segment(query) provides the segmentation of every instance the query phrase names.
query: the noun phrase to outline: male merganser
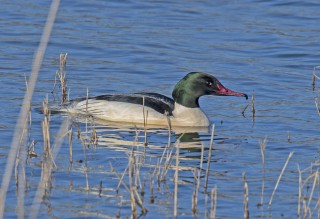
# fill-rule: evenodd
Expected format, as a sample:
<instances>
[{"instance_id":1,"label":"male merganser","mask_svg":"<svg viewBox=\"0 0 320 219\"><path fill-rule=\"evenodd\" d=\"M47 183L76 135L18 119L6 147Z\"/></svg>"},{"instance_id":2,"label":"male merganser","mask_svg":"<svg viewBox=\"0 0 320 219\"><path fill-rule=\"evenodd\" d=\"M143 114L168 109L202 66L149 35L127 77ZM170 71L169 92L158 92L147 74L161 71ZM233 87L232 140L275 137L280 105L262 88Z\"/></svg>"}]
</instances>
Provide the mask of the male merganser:
<instances>
[{"instance_id":1,"label":"male merganser","mask_svg":"<svg viewBox=\"0 0 320 219\"><path fill-rule=\"evenodd\" d=\"M200 109L199 102L199 97L206 95L233 96L241 96L248 99L247 94L232 91L226 88L212 75L200 72L191 72L177 83L172 93L173 99L157 93L144 93L103 95L86 98L79 98L71 101L58 108L52 108L53 111L65 112L89 115L104 120L116 122L133 123L143 124L145 122L149 125L168 125L168 120L174 126L210 126L210 121L204 112Z\"/></svg>"}]
</instances>

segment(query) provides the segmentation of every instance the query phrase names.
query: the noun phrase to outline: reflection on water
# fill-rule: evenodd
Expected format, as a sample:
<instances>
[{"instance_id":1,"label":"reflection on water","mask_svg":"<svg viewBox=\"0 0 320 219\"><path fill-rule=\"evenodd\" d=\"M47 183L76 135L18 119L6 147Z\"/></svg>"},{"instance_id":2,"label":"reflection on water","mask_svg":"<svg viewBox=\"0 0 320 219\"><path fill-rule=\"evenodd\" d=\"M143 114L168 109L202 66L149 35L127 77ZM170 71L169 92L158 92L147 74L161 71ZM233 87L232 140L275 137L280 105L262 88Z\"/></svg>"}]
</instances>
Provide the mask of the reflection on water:
<instances>
[{"instance_id":1,"label":"reflection on water","mask_svg":"<svg viewBox=\"0 0 320 219\"><path fill-rule=\"evenodd\" d=\"M98 138L98 145L101 146L116 147L123 148L129 146L133 146L133 139L138 139L134 146L139 146L143 147L146 146L149 148L158 149L162 150L164 146L165 147L170 146L179 141L180 148L185 149L195 149L201 147L202 143L202 140L200 136L200 133L204 134L209 132L209 127L172 127L160 126L136 124L120 123L105 121L90 117L86 117L81 115L71 117L73 121L83 125L77 126L88 129L88 126L94 128ZM152 140L147 137L154 134L163 136L167 136L168 140L171 140L165 145L154 145ZM81 132L86 132L86 130L81 130Z\"/></svg>"}]
</instances>

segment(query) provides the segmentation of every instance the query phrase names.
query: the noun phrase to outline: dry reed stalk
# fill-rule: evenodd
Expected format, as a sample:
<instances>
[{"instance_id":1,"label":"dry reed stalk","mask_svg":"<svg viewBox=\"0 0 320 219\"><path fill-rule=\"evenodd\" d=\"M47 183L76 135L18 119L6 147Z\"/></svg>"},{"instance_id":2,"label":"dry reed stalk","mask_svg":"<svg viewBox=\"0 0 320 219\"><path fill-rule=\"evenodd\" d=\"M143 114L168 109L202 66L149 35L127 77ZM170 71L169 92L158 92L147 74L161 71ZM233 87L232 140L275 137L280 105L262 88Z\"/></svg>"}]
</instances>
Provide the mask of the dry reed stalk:
<instances>
[{"instance_id":1,"label":"dry reed stalk","mask_svg":"<svg viewBox=\"0 0 320 219\"><path fill-rule=\"evenodd\" d=\"M302 171L301 171L298 163L297 166L299 177L299 182L298 197L297 215L298 218L300 218L300 214L301 210L300 211L302 196L302 191L303 187L302 182Z\"/></svg>"},{"instance_id":2,"label":"dry reed stalk","mask_svg":"<svg viewBox=\"0 0 320 219\"><path fill-rule=\"evenodd\" d=\"M27 159L26 151L25 147L21 146L20 146L18 154L17 159L19 166L16 183L18 188L17 196L17 214L18 218L23 219L25 216L24 200L26 189L26 179L25 166L25 162Z\"/></svg>"},{"instance_id":3,"label":"dry reed stalk","mask_svg":"<svg viewBox=\"0 0 320 219\"><path fill-rule=\"evenodd\" d=\"M312 76L312 90L314 93L315 89L315 79L316 81L315 72L315 68Z\"/></svg>"},{"instance_id":4,"label":"dry reed stalk","mask_svg":"<svg viewBox=\"0 0 320 219\"><path fill-rule=\"evenodd\" d=\"M313 210L312 211L310 207L312 199L314 199L314 197L313 196L316 185L319 184L319 172L317 169L317 171L313 173L304 180L301 187L303 190L304 185L308 183L309 183L309 181L313 179L313 185L309 196L308 203L306 202L307 198L306 200L307 197L301 197L303 202L303 209L302 207L303 214L303 218L313 218L313 213L316 209L317 207L319 208L319 196L318 199L317 203L315 206ZM305 170L310 169L312 168L308 168ZM300 171L303 172L305 171ZM319 211L319 209L317 210Z\"/></svg>"},{"instance_id":5,"label":"dry reed stalk","mask_svg":"<svg viewBox=\"0 0 320 219\"><path fill-rule=\"evenodd\" d=\"M43 147L44 145L43 152L43 156L41 160L42 162L41 182L45 183L44 184L43 186L44 194L46 194L46 192L50 186L50 173L49 169L51 168L51 162L54 163L54 161L52 155L50 142L50 114L48 106L48 96L47 94L45 100L43 103L43 112L44 118L41 123L43 136Z\"/></svg>"},{"instance_id":6,"label":"dry reed stalk","mask_svg":"<svg viewBox=\"0 0 320 219\"><path fill-rule=\"evenodd\" d=\"M61 90L61 103L65 103L68 99L69 101L69 93L70 89L69 89L67 94L67 86L66 73L66 69L67 53L63 54L61 53L59 57L59 72L57 69L55 76L54 85L52 90L51 92L54 96L54 93L56 88L57 80L57 76L59 79L60 84L59 86Z\"/></svg>"},{"instance_id":7,"label":"dry reed stalk","mask_svg":"<svg viewBox=\"0 0 320 219\"><path fill-rule=\"evenodd\" d=\"M63 104L64 103L67 101L67 88L66 73L66 69L67 53L63 54L60 54L60 70L58 76L59 76L61 91L62 99L61 99Z\"/></svg>"},{"instance_id":8,"label":"dry reed stalk","mask_svg":"<svg viewBox=\"0 0 320 219\"><path fill-rule=\"evenodd\" d=\"M198 176L197 171L198 173L197 169L195 169L193 170L194 178L194 190L192 196L192 211L195 217L197 217L197 210L198 194L198 189L197 191L198 185L198 179L197 174Z\"/></svg>"},{"instance_id":9,"label":"dry reed stalk","mask_svg":"<svg viewBox=\"0 0 320 219\"><path fill-rule=\"evenodd\" d=\"M320 66L315 66L313 70L312 79L312 90L314 93L315 89L315 83L316 79L320 79L320 77L316 74L316 70L319 69L320 69ZM318 101L318 97L316 96L313 98L315 99L315 103L318 114L320 115L320 110Z\"/></svg>"},{"instance_id":10,"label":"dry reed stalk","mask_svg":"<svg viewBox=\"0 0 320 219\"><path fill-rule=\"evenodd\" d=\"M135 197L136 202L141 209L142 213L142 214L146 214L148 211L143 205L142 199L141 198L138 192L137 191L136 187L134 187L134 191Z\"/></svg>"},{"instance_id":11,"label":"dry reed stalk","mask_svg":"<svg viewBox=\"0 0 320 219\"><path fill-rule=\"evenodd\" d=\"M165 181L167 172L171 164L172 160L172 155L174 148L171 148L170 152L168 151L170 147L171 143L170 136L171 136L171 132L170 129L168 134L169 134L167 146L165 147L161 157L159 161L157 166L155 168L154 174L158 169L157 176L159 186L161 181ZM165 161L163 165L162 172L162 174L160 170L161 168L162 161L164 158L166 154L166 156ZM180 140L182 136L181 136L177 139Z\"/></svg>"},{"instance_id":12,"label":"dry reed stalk","mask_svg":"<svg viewBox=\"0 0 320 219\"><path fill-rule=\"evenodd\" d=\"M203 163L204 151L204 146L202 143L201 150L201 154L200 165L198 170L196 169L194 170L195 186L192 198L192 206L193 214L196 215L197 215L197 210L198 198L200 183L201 172Z\"/></svg>"},{"instance_id":13,"label":"dry reed stalk","mask_svg":"<svg viewBox=\"0 0 320 219\"><path fill-rule=\"evenodd\" d=\"M52 160L54 160L57 156L62 144L64 136L65 136L68 131L70 125L70 121L68 120L64 120L60 127L58 132L57 137L55 140L53 149L52 150L52 158L50 159L46 159L46 163L42 162L43 166L41 175L41 179L38 185L37 189L32 205L30 209L28 218L37 218L38 213L39 211L40 205L45 194L46 190L51 183L51 173L54 166Z\"/></svg>"},{"instance_id":14,"label":"dry reed stalk","mask_svg":"<svg viewBox=\"0 0 320 219\"><path fill-rule=\"evenodd\" d=\"M89 191L88 171L87 159L86 152L86 148L89 147L90 143L88 141L88 102L89 94L89 90L87 87L86 104L86 127L85 138L83 138L79 127L78 128L78 133L81 135L79 136L81 141L84 155L84 171L86 182L86 191Z\"/></svg>"},{"instance_id":15,"label":"dry reed stalk","mask_svg":"<svg viewBox=\"0 0 320 219\"><path fill-rule=\"evenodd\" d=\"M311 211L310 206L313 196L314 192L316 186L318 181L319 181L319 172L318 170L313 174L312 175L314 178L312 187L309 197L307 207L308 211L309 209L310 214L310 218L314 218L312 217L313 215L313 211Z\"/></svg>"},{"instance_id":16,"label":"dry reed stalk","mask_svg":"<svg viewBox=\"0 0 320 219\"><path fill-rule=\"evenodd\" d=\"M145 194L146 178L145 180L145 177L142 185L141 187L140 185L140 193L143 198Z\"/></svg>"},{"instance_id":17,"label":"dry reed stalk","mask_svg":"<svg viewBox=\"0 0 320 219\"><path fill-rule=\"evenodd\" d=\"M132 211L134 218L136 215L136 204L141 208L142 214L143 214L147 213L147 209L143 206L143 203L141 198L137 190L137 185L139 180L140 181L139 161L138 156L136 158L135 154L134 145L133 145L131 153L129 157L129 177L130 187L131 201L133 201L135 202L130 204L133 206ZM138 136L137 134L135 142L136 141L137 141Z\"/></svg>"},{"instance_id":18,"label":"dry reed stalk","mask_svg":"<svg viewBox=\"0 0 320 219\"><path fill-rule=\"evenodd\" d=\"M201 144L201 152L200 163L199 170L200 168L200 173L199 173L201 176L201 172L203 167L204 153L204 146L205 145Z\"/></svg>"},{"instance_id":19,"label":"dry reed stalk","mask_svg":"<svg viewBox=\"0 0 320 219\"><path fill-rule=\"evenodd\" d=\"M35 150L35 142L36 141L32 140L28 147L27 158L27 162L28 160L28 158L37 157L38 157L38 155Z\"/></svg>"},{"instance_id":20,"label":"dry reed stalk","mask_svg":"<svg viewBox=\"0 0 320 219\"><path fill-rule=\"evenodd\" d=\"M315 97L315 103L318 114L320 115L320 110L319 106L318 97Z\"/></svg>"},{"instance_id":21,"label":"dry reed stalk","mask_svg":"<svg viewBox=\"0 0 320 219\"><path fill-rule=\"evenodd\" d=\"M4 213L4 209L8 188L12 174L13 167L14 165L19 143L19 139L21 135L24 126L23 123L28 116L28 109L29 105L30 105L38 75L47 46L53 27L54 22L56 17L59 6L60 0L53 0L51 4L47 18L37 51L35 53L31 73L28 84L29 84L29 88L24 97L22 105L16 125L15 130L8 155L6 164L5 169L3 175L0 193L0 218L3 218Z\"/></svg>"},{"instance_id":22,"label":"dry reed stalk","mask_svg":"<svg viewBox=\"0 0 320 219\"><path fill-rule=\"evenodd\" d=\"M140 175L140 167L139 160L140 162L139 156L135 157L135 152L134 147L136 144L138 139L139 133L136 129L136 134L135 139L133 143L132 149L128 159L128 164L124 172L121 177L119 175L115 170L110 162L111 169L116 175L119 179L120 180L116 190L118 192L120 184L122 183L130 194L132 217L135 218L137 217L137 209L136 205L137 205L141 208L142 214L143 214L147 213L147 209L143 206L143 203L141 198L137 190L137 185L139 184L141 189L142 188L141 184ZM123 181L124 176L127 171L128 168L129 172L129 181L130 189Z\"/></svg>"},{"instance_id":23,"label":"dry reed stalk","mask_svg":"<svg viewBox=\"0 0 320 219\"><path fill-rule=\"evenodd\" d=\"M158 183L162 182L160 181L165 181L167 172L168 172L170 166L172 161L172 159L173 147L170 151L170 152L166 150L168 148L166 147L164 151L160 160L159 169L161 165L162 158L165 152L167 152L166 155L165 163L163 165L162 171L161 175L158 176L161 178L158 178Z\"/></svg>"},{"instance_id":24,"label":"dry reed stalk","mask_svg":"<svg viewBox=\"0 0 320 219\"><path fill-rule=\"evenodd\" d=\"M125 183L123 180L123 177L120 177L119 175L111 163L110 164L111 170L117 177L119 179L119 183L123 184L123 185L128 192L130 193L130 189L129 188ZM129 163L128 166L127 166L125 171L123 172L125 173L127 169L128 167L129 169ZM119 189L117 186L117 190Z\"/></svg>"},{"instance_id":25,"label":"dry reed stalk","mask_svg":"<svg viewBox=\"0 0 320 219\"><path fill-rule=\"evenodd\" d=\"M89 90L87 87L86 98L86 136L87 138L88 130L88 115L89 117L88 108L88 104L89 94Z\"/></svg>"},{"instance_id":26,"label":"dry reed stalk","mask_svg":"<svg viewBox=\"0 0 320 219\"><path fill-rule=\"evenodd\" d=\"M210 219L214 219L216 215L217 198L217 189L216 185L213 189L212 187L211 194L211 204Z\"/></svg>"},{"instance_id":27,"label":"dry reed stalk","mask_svg":"<svg viewBox=\"0 0 320 219\"><path fill-rule=\"evenodd\" d=\"M256 110L255 107L255 103L254 90L252 92L252 98L251 102L252 108L252 125L254 125L255 118L255 114Z\"/></svg>"},{"instance_id":28,"label":"dry reed stalk","mask_svg":"<svg viewBox=\"0 0 320 219\"><path fill-rule=\"evenodd\" d=\"M141 192L142 188L143 190L141 181L140 176L140 171L141 165L140 161L141 159L141 155L140 157L137 153L136 157L135 162L136 160L135 164L134 168L135 167L134 171L135 169L135 186L140 189ZM138 147L137 145L137 149L138 151Z\"/></svg>"},{"instance_id":29,"label":"dry reed stalk","mask_svg":"<svg viewBox=\"0 0 320 219\"><path fill-rule=\"evenodd\" d=\"M44 118L42 122L41 123L43 135L44 148L43 151L44 155L44 159L47 159L52 158L51 148L50 141L50 114L48 100L48 95L46 95L46 98L44 102L43 103L43 112ZM52 160L53 162L53 159Z\"/></svg>"},{"instance_id":30,"label":"dry reed stalk","mask_svg":"<svg viewBox=\"0 0 320 219\"><path fill-rule=\"evenodd\" d=\"M134 171L133 170L134 176L134 185L137 189L139 184L140 188L141 188L140 171L141 164L140 166L141 155L140 157L139 153L139 147L137 143L139 138L137 130L136 131L136 135L133 147L135 146L136 147L135 152L133 155L134 157L134 161L133 165ZM146 143L146 138L145 141ZM146 134L146 131L145 132Z\"/></svg>"},{"instance_id":31,"label":"dry reed stalk","mask_svg":"<svg viewBox=\"0 0 320 219\"><path fill-rule=\"evenodd\" d=\"M118 185L116 189L117 194L119 190L121 184L123 184L123 179L128 169L129 165L130 164L128 164L123 173L121 177L121 179L119 176L119 181ZM127 192L130 192L129 188L125 185L127 184L124 184L125 188L129 191ZM111 163L110 164L111 166Z\"/></svg>"},{"instance_id":32,"label":"dry reed stalk","mask_svg":"<svg viewBox=\"0 0 320 219\"><path fill-rule=\"evenodd\" d=\"M171 129L172 129L171 125L171 121L169 113L166 111L165 114L167 118L168 130L168 142L167 147L170 147L171 145Z\"/></svg>"},{"instance_id":33,"label":"dry reed stalk","mask_svg":"<svg viewBox=\"0 0 320 219\"><path fill-rule=\"evenodd\" d=\"M271 197L269 201L268 206L270 208L272 203L273 197L275 193L280 181L283 174L286 168L288 163L292 156L293 156L294 152L290 152L286 161L279 176L276 184L272 193Z\"/></svg>"},{"instance_id":34,"label":"dry reed stalk","mask_svg":"<svg viewBox=\"0 0 320 219\"><path fill-rule=\"evenodd\" d=\"M314 173L313 171L313 167L316 166L318 167L320 164L316 162L309 165L311 166L303 170L300 170L299 165L298 163L297 165L299 176L299 195L298 202L297 215L300 219L302 214L302 218L313 218L313 215L316 210L318 210L318 217L319 219L320 211L319 205L320 203L320 195L318 191L318 195L317 201L312 211L311 206L311 202L312 200L316 200L316 197L312 197L314 196L314 191L317 185L318 185L318 189L319 191L319 183L320 185L319 176L319 172L318 168ZM313 179L312 187L310 192L309 197L305 196L303 196L303 189L306 185L307 188L308 194L310 189L309 186L309 182L312 181ZM304 172L310 172L311 174L304 180L302 180L302 173L306 173ZM302 210L301 207L301 201L302 203Z\"/></svg>"},{"instance_id":35,"label":"dry reed stalk","mask_svg":"<svg viewBox=\"0 0 320 219\"><path fill-rule=\"evenodd\" d=\"M86 181L86 191L89 191L89 187L88 176L88 169L87 165L84 166L84 170Z\"/></svg>"},{"instance_id":36,"label":"dry reed stalk","mask_svg":"<svg viewBox=\"0 0 320 219\"><path fill-rule=\"evenodd\" d=\"M177 213L178 203L178 181L179 165L179 155L180 143L180 139L178 139L176 149L176 163L174 179L174 218L177 218L178 212Z\"/></svg>"},{"instance_id":37,"label":"dry reed stalk","mask_svg":"<svg viewBox=\"0 0 320 219\"><path fill-rule=\"evenodd\" d=\"M242 175L242 180L244 184L243 188L244 192L244 198L243 202L244 206L244 219L249 219L249 206L248 202L249 200L249 196L248 185L246 179L245 174L244 172Z\"/></svg>"},{"instance_id":38,"label":"dry reed stalk","mask_svg":"<svg viewBox=\"0 0 320 219\"><path fill-rule=\"evenodd\" d=\"M135 198L135 194L133 186L133 164L134 160L133 155L133 147L129 157L129 165L128 163L129 176L130 194L131 206L132 216L133 218L137 218L137 210Z\"/></svg>"},{"instance_id":39,"label":"dry reed stalk","mask_svg":"<svg viewBox=\"0 0 320 219\"><path fill-rule=\"evenodd\" d=\"M306 217L307 214L308 216L308 211L306 205L306 201L304 198L302 201L303 216L302 218L305 219Z\"/></svg>"},{"instance_id":40,"label":"dry reed stalk","mask_svg":"<svg viewBox=\"0 0 320 219\"><path fill-rule=\"evenodd\" d=\"M91 132L90 138L90 142L94 147L96 150L96 146L98 145L98 136L94 126L93 125Z\"/></svg>"},{"instance_id":41,"label":"dry reed stalk","mask_svg":"<svg viewBox=\"0 0 320 219\"><path fill-rule=\"evenodd\" d=\"M312 79L312 91L315 91L315 83L316 79L320 79L320 78L318 75L317 77L316 70L319 69L320 69L320 66L315 66L313 70Z\"/></svg>"},{"instance_id":42,"label":"dry reed stalk","mask_svg":"<svg viewBox=\"0 0 320 219\"><path fill-rule=\"evenodd\" d=\"M169 153L168 150L171 146L171 122L169 114L166 111L165 113L167 117L168 129L168 141L166 146L163 151L162 155L158 163L155 168L153 175L155 175L156 172L157 174L157 179L159 185L161 181L165 181L165 178L168 170L170 166L172 159L172 157L173 147ZM161 171L161 165L165 155L166 155L166 159L162 169L162 174ZM179 137L179 138L180 139L182 136Z\"/></svg>"},{"instance_id":43,"label":"dry reed stalk","mask_svg":"<svg viewBox=\"0 0 320 219\"><path fill-rule=\"evenodd\" d=\"M86 153L86 149L88 144L87 142L87 138L84 139L80 131L78 133L80 134L79 137L82 144L83 151L84 155L84 172L86 180L86 190L89 191L88 173L87 158Z\"/></svg>"},{"instance_id":44,"label":"dry reed stalk","mask_svg":"<svg viewBox=\"0 0 320 219\"><path fill-rule=\"evenodd\" d=\"M144 146L147 146L148 145L147 132L147 124L148 114L148 110L145 111L145 98L143 95L143 116L144 132L144 138L145 136Z\"/></svg>"},{"instance_id":45,"label":"dry reed stalk","mask_svg":"<svg viewBox=\"0 0 320 219\"><path fill-rule=\"evenodd\" d=\"M81 132L81 130L79 126L75 123L72 124L77 128L77 133L78 139L80 139L82 146L84 157L84 173L86 180L86 190L89 191L88 173L87 157L86 152L87 147L89 147L90 143L89 145L88 141L89 143L87 133L86 131L86 135L84 138ZM86 127L87 125L87 119L86 121Z\"/></svg>"},{"instance_id":46,"label":"dry reed stalk","mask_svg":"<svg viewBox=\"0 0 320 219\"><path fill-rule=\"evenodd\" d=\"M208 155L207 167L205 177L204 190L207 191L207 187L209 174L210 166L211 163L212 149L214 137L215 128L215 124L213 124L212 127L212 131L211 135L210 144Z\"/></svg>"},{"instance_id":47,"label":"dry reed stalk","mask_svg":"<svg viewBox=\"0 0 320 219\"><path fill-rule=\"evenodd\" d=\"M198 204L198 199L200 183L200 169L198 170L199 169L194 169L194 173L193 171L194 177L194 190L192 196L192 213L197 217L198 212L197 208Z\"/></svg>"},{"instance_id":48,"label":"dry reed stalk","mask_svg":"<svg viewBox=\"0 0 320 219\"><path fill-rule=\"evenodd\" d=\"M68 137L69 143L69 162L71 166L73 162L73 154L72 143L72 139L73 133L72 128L71 128L68 133L69 135L69 139Z\"/></svg>"},{"instance_id":49,"label":"dry reed stalk","mask_svg":"<svg viewBox=\"0 0 320 219\"><path fill-rule=\"evenodd\" d=\"M264 188L265 172L265 151L267 140L267 139L266 137L263 141L259 141L260 151L261 151L262 163L263 174L262 178L261 195L261 199L259 205L262 206L263 206L264 200Z\"/></svg>"},{"instance_id":50,"label":"dry reed stalk","mask_svg":"<svg viewBox=\"0 0 320 219\"><path fill-rule=\"evenodd\" d=\"M32 123L31 110L31 103L28 104L28 109L27 109L29 116L25 119L28 119L24 122L24 126L20 137L18 149L16 159L15 171L15 175L17 191L17 217L21 219L24 218L25 212L24 204L24 200L26 188L26 181L25 164L28 158L27 153L26 145L27 139L27 134L31 132L30 131ZM25 78L26 92L30 92L28 90L28 84L27 79L25 74ZM27 128L28 124L28 120L29 122L29 128Z\"/></svg>"}]
</instances>

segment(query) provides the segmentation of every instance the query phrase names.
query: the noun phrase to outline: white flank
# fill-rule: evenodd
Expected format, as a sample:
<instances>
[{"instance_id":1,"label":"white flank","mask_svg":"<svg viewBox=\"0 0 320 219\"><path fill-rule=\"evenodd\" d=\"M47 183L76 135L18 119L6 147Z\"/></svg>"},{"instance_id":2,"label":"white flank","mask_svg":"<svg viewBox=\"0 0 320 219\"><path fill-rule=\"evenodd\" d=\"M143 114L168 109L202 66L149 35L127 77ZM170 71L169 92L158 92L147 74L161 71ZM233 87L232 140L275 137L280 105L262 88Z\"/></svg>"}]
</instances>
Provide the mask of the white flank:
<instances>
[{"instance_id":1,"label":"white flank","mask_svg":"<svg viewBox=\"0 0 320 219\"><path fill-rule=\"evenodd\" d=\"M68 109L62 110L74 114L88 114L93 116L99 119L116 122L131 123L137 123L142 124L144 123L143 110L143 106L138 104L126 103L122 102L88 99L88 105L86 100L80 102L76 104L72 104ZM185 107L179 104L175 103L175 108L173 112L173 116L170 116L170 121L172 126L206 126L210 125L209 119L200 108L191 108ZM158 112L153 109L149 107L144 107L145 115L147 115L147 124L152 125L168 125L167 116Z\"/></svg>"}]
</instances>

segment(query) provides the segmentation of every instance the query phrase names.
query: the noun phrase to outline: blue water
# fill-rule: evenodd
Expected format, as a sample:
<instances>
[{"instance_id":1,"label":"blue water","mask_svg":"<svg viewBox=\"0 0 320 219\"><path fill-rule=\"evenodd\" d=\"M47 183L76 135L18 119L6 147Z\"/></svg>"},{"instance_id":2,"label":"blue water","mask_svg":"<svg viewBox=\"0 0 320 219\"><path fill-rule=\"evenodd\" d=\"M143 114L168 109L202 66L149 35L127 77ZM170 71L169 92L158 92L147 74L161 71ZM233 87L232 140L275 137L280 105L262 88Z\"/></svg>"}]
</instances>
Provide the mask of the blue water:
<instances>
[{"instance_id":1,"label":"blue water","mask_svg":"<svg viewBox=\"0 0 320 219\"><path fill-rule=\"evenodd\" d=\"M170 96L175 83L187 73L193 71L201 71L213 74L228 88L249 94L249 99L230 97L202 97L199 103L216 126L215 141L208 188L218 187L217 218L239 218L243 216L243 191L242 172L246 173L249 189L249 208L251 217L295 218L297 213L298 199L298 173L296 163L303 169L309 167L312 162L319 160L319 118L314 101L319 89L313 94L311 84L313 67L320 64L320 31L319 2L314 0L302 2L296 1L140 1L127 1L62 1L41 69L32 103L32 126L29 138L36 140L36 150L40 156L43 148L41 125L43 115L36 111L47 94L52 102L51 92L54 82L55 73L59 66L59 53L68 53L67 76L70 98L85 96L88 87L91 95L144 91L157 92ZM98 146L87 149L90 192L85 191L85 177L83 173L83 163L75 162L70 171L67 139L61 148L53 178L53 188L50 195L41 206L39 218L45 217L70 218L87 217L91 218L114 217L120 212L121 217L131 216L130 197L123 187L118 195L114 190L119 182L110 170L110 161L121 174L127 165L127 159L136 131L97 125L99 140ZM34 53L37 48L51 1L34 1L1 1L0 38L0 112L1 116L0 125L0 170L4 168L15 125L25 90L25 75L29 76ZM171 218L173 214L173 169L168 172L166 185L155 191L155 203L149 203L150 193L146 192L145 203L149 211L146 217ZM193 172L188 169L179 172L179 217L192 217L191 200L194 185ZM150 166L155 165L169 139L166 129L148 133L150 146L146 152L148 157L141 170L144 177L149 178ZM30 207L39 181L41 156L27 163L27 188L25 200L26 211ZM190 168L199 167L200 151L183 150L181 154L181 165ZM6 202L6 218L15 218L16 195L14 178L12 178ZM265 156L264 203L262 207L256 207L260 200L263 174L259 141L267 138ZM295 152L287 167L274 198L272 206L268 209L267 203L288 155L291 151ZM200 190L198 208L200 218L206 217L210 207L210 201L205 202L206 195ZM82 160L84 155L81 144L74 132L74 160ZM253 125L250 105L245 112L245 118L241 113L249 101L254 90L256 113ZM62 115L52 115L51 120L51 132L56 134L63 119ZM200 137L205 147L209 147L210 133L200 132ZM102 197L97 196L100 180L104 189ZM81 129L85 131L85 125L80 122ZM0 171L1 179L4 171ZM173 142L177 139L172 135Z\"/></svg>"}]
</instances>

